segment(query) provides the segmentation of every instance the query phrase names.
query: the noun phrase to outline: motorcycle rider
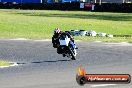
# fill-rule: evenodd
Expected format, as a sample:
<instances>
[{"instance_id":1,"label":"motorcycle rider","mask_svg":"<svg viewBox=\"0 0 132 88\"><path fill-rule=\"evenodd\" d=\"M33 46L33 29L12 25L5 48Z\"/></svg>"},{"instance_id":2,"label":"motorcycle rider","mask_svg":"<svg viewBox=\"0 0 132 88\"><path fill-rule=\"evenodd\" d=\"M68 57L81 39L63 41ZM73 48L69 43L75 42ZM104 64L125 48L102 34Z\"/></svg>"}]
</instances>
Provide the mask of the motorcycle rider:
<instances>
[{"instance_id":1,"label":"motorcycle rider","mask_svg":"<svg viewBox=\"0 0 132 88\"><path fill-rule=\"evenodd\" d=\"M70 33L69 31L62 32L59 28L55 28L53 37L52 38L53 47L56 48L57 48L57 53L60 54L61 54L61 51L59 49L59 44L60 46L59 39L60 37L64 35L66 36L67 35L70 39L70 44L73 49L75 53L75 56L77 54L76 51L77 47L75 46L74 39Z\"/></svg>"},{"instance_id":2,"label":"motorcycle rider","mask_svg":"<svg viewBox=\"0 0 132 88\"><path fill-rule=\"evenodd\" d=\"M56 48L58 48L59 44L59 38L62 32L59 28L55 28L53 37L52 38L53 47Z\"/></svg>"}]
</instances>

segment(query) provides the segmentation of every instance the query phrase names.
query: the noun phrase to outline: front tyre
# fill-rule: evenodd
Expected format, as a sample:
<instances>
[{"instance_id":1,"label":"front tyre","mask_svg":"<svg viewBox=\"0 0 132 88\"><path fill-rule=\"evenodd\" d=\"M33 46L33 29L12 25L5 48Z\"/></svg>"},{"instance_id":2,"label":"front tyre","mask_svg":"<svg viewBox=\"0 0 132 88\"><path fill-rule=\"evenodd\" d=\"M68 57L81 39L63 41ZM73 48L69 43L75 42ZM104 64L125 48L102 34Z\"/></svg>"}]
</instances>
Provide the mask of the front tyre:
<instances>
[{"instance_id":1,"label":"front tyre","mask_svg":"<svg viewBox=\"0 0 132 88\"><path fill-rule=\"evenodd\" d=\"M76 60L73 50L72 51L70 47L68 47L69 49L69 51L72 57L71 59L74 60Z\"/></svg>"}]
</instances>

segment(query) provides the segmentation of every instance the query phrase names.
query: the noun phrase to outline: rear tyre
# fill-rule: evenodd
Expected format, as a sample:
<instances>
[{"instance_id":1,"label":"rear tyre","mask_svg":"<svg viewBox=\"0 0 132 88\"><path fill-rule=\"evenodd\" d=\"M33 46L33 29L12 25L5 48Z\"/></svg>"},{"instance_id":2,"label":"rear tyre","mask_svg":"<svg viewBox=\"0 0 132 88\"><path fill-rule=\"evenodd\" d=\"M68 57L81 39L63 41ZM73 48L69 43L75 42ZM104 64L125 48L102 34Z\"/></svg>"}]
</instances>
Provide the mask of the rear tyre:
<instances>
[{"instance_id":1,"label":"rear tyre","mask_svg":"<svg viewBox=\"0 0 132 88\"><path fill-rule=\"evenodd\" d=\"M64 54L63 54L62 53L63 57L67 56Z\"/></svg>"}]
</instances>

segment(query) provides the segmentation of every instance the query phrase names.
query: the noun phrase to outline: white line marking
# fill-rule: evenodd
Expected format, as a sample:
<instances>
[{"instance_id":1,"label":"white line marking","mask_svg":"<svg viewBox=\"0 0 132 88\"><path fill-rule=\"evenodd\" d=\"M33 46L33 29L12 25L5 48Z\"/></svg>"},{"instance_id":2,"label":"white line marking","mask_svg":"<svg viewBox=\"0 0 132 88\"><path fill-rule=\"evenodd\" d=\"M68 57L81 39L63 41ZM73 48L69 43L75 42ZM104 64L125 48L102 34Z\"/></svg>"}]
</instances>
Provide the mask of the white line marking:
<instances>
[{"instance_id":1,"label":"white line marking","mask_svg":"<svg viewBox=\"0 0 132 88\"><path fill-rule=\"evenodd\" d=\"M52 41L51 39L43 39L37 40L31 39L21 38L17 38L15 39L0 39L1 40L5 40L18 41L32 41L39 42ZM83 40L75 40L75 42L81 42Z\"/></svg>"},{"instance_id":2,"label":"white line marking","mask_svg":"<svg viewBox=\"0 0 132 88\"><path fill-rule=\"evenodd\" d=\"M9 62L14 64L9 65L12 66L18 66L17 62Z\"/></svg>"},{"instance_id":3,"label":"white line marking","mask_svg":"<svg viewBox=\"0 0 132 88\"><path fill-rule=\"evenodd\" d=\"M5 40L18 41L39 41L37 42L42 41L51 41L51 39L47 39L37 40L30 39L22 38L18 38L14 39L0 39L1 40Z\"/></svg>"},{"instance_id":4,"label":"white line marking","mask_svg":"<svg viewBox=\"0 0 132 88\"><path fill-rule=\"evenodd\" d=\"M6 68L10 66L8 66L0 66L0 68Z\"/></svg>"},{"instance_id":5,"label":"white line marking","mask_svg":"<svg viewBox=\"0 0 132 88\"><path fill-rule=\"evenodd\" d=\"M111 45L116 46L114 45L119 46L132 46L132 44L130 43L124 42L120 42L122 43L103 43L106 45Z\"/></svg>"},{"instance_id":6,"label":"white line marking","mask_svg":"<svg viewBox=\"0 0 132 88\"><path fill-rule=\"evenodd\" d=\"M110 86L117 85L115 84L100 84L98 85L91 85L91 87L101 87Z\"/></svg>"},{"instance_id":7,"label":"white line marking","mask_svg":"<svg viewBox=\"0 0 132 88\"><path fill-rule=\"evenodd\" d=\"M14 39L8 39L11 40L28 40L30 39L22 38L18 38Z\"/></svg>"},{"instance_id":8,"label":"white line marking","mask_svg":"<svg viewBox=\"0 0 132 88\"><path fill-rule=\"evenodd\" d=\"M40 42L47 41L51 41L51 39L46 39L44 40L32 40L35 41Z\"/></svg>"}]
</instances>

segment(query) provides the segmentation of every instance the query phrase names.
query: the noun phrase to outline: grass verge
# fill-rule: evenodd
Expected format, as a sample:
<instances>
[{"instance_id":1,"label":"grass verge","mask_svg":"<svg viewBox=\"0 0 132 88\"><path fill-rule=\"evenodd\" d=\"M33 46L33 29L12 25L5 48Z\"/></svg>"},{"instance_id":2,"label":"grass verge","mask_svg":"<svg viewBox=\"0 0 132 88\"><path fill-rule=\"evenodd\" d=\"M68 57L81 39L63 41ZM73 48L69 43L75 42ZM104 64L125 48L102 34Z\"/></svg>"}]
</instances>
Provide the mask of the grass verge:
<instances>
[{"instance_id":1,"label":"grass verge","mask_svg":"<svg viewBox=\"0 0 132 88\"><path fill-rule=\"evenodd\" d=\"M5 61L0 61L0 67L3 66L9 66L11 64L9 62Z\"/></svg>"},{"instance_id":2,"label":"grass verge","mask_svg":"<svg viewBox=\"0 0 132 88\"><path fill-rule=\"evenodd\" d=\"M94 30L97 32L104 32L109 34L118 35L132 35L132 13L121 13L101 12L97 12L77 11L70 11L46 10L22 10L4 9L0 9L0 38L19 38L38 39L51 39L53 32L54 28L58 27L62 29L64 32L64 30L79 29L90 30ZM89 37L76 37L76 39L91 41L96 40L100 41L99 40L108 42L112 41L115 42L119 42L126 41L131 42L131 37L123 37L109 38Z\"/></svg>"}]
</instances>

